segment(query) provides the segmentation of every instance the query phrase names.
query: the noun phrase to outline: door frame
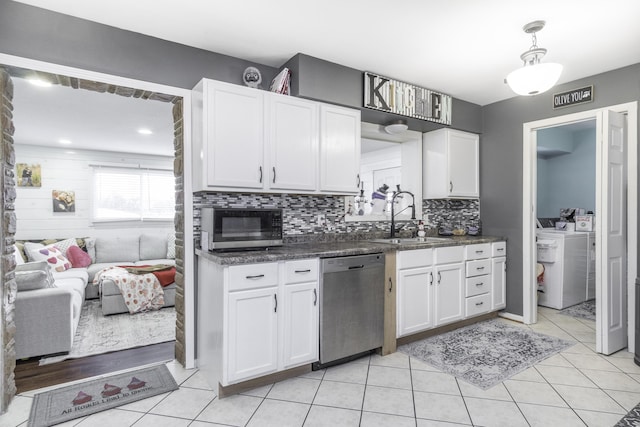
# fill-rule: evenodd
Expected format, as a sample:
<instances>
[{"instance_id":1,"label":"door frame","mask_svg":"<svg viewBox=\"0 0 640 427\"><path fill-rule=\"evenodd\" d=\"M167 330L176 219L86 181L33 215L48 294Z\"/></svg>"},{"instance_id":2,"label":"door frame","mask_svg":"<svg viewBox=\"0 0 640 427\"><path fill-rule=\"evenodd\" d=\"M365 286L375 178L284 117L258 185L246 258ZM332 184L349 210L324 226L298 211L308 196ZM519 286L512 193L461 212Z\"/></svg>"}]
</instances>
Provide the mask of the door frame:
<instances>
[{"instance_id":1,"label":"door frame","mask_svg":"<svg viewBox=\"0 0 640 427\"><path fill-rule=\"evenodd\" d=\"M637 222L628 219L637 218L638 204L638 105L636 101L531 122L523 123L523 243L523 320L525 324L537 323L537 300L536 296L537 288L534 284L535 278L535 259L536 249L535 244L537 189L537 157L536 153L537 141L536 130L592 119L597 119L598 115L608 110L627 114L627 259L628 343L628 351L635 351L635 304L635 278L637 274L637 238L638 226Z\"/></svg>"},{"instance_id":2,"label":"door frame","mask_svg":"<svg viewBox=\"0 0 640 427\"><path fill-rule=\"evenodd\" d=\"M191 90L172 86L92 71L0 53L0 64L41 71L89 80L102 82L119 86L124 86L182 97L183 101L183 155L184 159L183 172L184 214L183 225L184 239L184 299L185 321L184 327L185 339L185 368L190 369L195 367L195 293L194 270L194 244L192 236L193 220L192 166L191 119Z\"/></svg>"}]
</instances>

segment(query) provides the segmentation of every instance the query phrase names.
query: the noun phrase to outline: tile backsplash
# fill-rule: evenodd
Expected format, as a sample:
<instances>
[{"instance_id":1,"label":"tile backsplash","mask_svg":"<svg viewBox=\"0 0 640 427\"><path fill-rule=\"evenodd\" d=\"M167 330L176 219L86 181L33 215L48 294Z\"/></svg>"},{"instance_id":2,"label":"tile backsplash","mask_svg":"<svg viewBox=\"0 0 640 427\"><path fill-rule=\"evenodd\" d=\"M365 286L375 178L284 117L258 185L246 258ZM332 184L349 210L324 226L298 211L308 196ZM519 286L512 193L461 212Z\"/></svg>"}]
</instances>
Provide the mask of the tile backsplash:
<instances>
[{"instance_id":1,"label":"tile backsplash","mask_svg":"<svg viewBox=\"0 0 640 427\"><path fill-rule=\"evenodd\" d=\"M283 208L283 229L285 242L324 240L349 240L367 237L384 237L389 231L389 221L376 221L344 222L344 196L319 195L267 194L237 193L207 192L194 194L194 238L199 241L200 221L200 208L205 207L262 208ZM460 217L471 220L479 218L479 200L449 200L423 200L423 212L425 223L434 228L444 221ZM327 226L323 226L318 223L318 217L321 213L326 217ZM416 229L417 221L413 225L405 226L405 233L410 233Z\"/></svg>"}]
</instances>

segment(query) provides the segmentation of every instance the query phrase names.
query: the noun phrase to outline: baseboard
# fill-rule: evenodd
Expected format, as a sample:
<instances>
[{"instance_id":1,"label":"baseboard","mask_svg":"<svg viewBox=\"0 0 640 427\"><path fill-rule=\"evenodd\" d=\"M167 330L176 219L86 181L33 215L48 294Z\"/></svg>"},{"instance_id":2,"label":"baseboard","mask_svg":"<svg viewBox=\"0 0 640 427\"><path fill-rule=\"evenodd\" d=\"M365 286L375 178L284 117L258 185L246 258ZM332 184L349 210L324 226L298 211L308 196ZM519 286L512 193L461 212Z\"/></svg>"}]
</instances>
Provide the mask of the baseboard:
<instances>
[{"instance_id":1,"label":"baseboard","mask_svg":"<svg viewBox=\"0 0 640 427\"><path fill-rule=\"evenodd\" d=\"M304 374L305 373L311 372L311 364L301 366L289 369L239 383L226 386L218 385L218 395L220 399L259 387L267 385Z\"/></svg>"},{"instance_id":2,"label":"baseboard","mask_svg":"<svg viewBox=\"0 0 640 427\"><path fill-rule=\"evenodd\" d=\"M522 315L517 315L510 313L504 312L500 312L499 311L498 316L503 318L521 323L524 323L524 319Z\"/></svg>"}]
</instances>

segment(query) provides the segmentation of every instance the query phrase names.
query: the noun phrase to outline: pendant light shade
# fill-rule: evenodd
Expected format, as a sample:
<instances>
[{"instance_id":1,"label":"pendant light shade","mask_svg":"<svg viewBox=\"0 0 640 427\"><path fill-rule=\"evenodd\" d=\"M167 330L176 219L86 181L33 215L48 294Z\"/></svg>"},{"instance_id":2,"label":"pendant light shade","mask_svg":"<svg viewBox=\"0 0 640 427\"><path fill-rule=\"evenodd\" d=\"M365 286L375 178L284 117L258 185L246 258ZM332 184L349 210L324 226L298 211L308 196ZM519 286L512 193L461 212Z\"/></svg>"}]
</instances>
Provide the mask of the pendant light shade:
<instances>
[{"instance_id":1,"label":"pendant light shade","mask_svg":"<svg viewBox=\"0 0 640 427\"><path fill-rule=\"evenodd\" d=\"M541 30L545 26L545 21L535 21L523 26L525 33L532 34L533 43L530 49L522 54L520 58L524 61L524 66L510 73L507 77L505 81L516 94L526 96L533 96L545 92L554 86L557 82L563 69L562 65L555 63L541 63L540 61L548 51L537 46L536 32Z\"/></svg>"}]
</instances>

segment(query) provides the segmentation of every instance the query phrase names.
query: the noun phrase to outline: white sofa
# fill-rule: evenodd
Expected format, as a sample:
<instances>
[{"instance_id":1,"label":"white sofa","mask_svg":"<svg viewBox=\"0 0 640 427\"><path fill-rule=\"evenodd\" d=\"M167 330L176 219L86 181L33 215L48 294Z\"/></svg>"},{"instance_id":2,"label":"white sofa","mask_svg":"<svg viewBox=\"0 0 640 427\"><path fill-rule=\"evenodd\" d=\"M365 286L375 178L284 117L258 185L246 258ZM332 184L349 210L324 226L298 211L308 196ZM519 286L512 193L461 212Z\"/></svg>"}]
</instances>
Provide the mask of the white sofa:
<instances>
[{"instance_id":1,"label":"white sofa","mask_svg":"<svg viewBox=\"0 0 640 427\"><path fill-rule=\"evenodd\" d=\"M105 267L116 265L134 265L175 264L175 260L167 257L171 243L166 234L158 235L145 234L130 236L117 236L105 238L85 239L87 253L91 256L92 264L85 268L73 268L60 272L51 272L52 283L37 283L27 280L22 280L25 273L20 272L31 267L36 263L29 263L16 266L16 278L18 289L15 304L16 344L16 358L20 359L50 354L70 352L84 300L100 297L103 314L127 313L128 310L117 286L110 280L103 281L101 296L98 291L98 285L92 283L95 274ZM175 282L163 288L166 307L175 305Z\"/></svg>"}]
</instances>

